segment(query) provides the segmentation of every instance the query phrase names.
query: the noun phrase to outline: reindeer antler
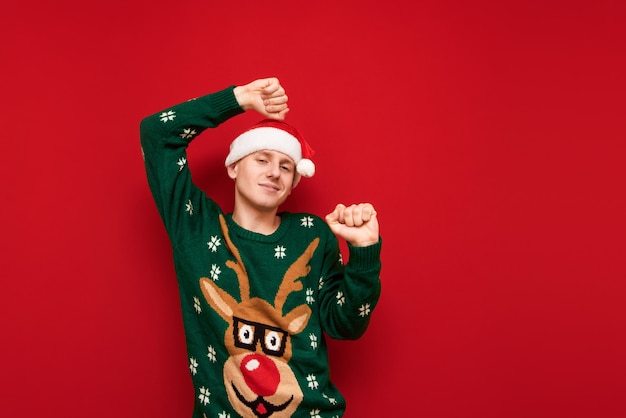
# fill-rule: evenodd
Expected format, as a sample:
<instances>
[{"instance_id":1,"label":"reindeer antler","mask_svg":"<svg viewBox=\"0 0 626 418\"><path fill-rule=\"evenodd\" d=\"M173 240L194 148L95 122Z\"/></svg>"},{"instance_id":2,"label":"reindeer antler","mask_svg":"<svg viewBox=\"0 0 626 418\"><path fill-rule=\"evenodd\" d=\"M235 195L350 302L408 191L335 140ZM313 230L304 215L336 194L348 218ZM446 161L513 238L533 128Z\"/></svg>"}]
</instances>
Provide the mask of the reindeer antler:
<instances>
[{"instance_id":1,"label":"reindeer antler","mask_svg":"<svg viewBox=\"0 0 626 418\"><path fill-rule=\"evenodd\" d=\"M231 260L226 261L226 265L236 273L239 282L241 302L249 300L250 294L249 278L239 252L238 250L229 237L228 228L224 216L220 213L219 219L224 238L228 247L233 254L236 260L236 263Z\"/></svg>"},{"instance_id":2,"label":"reindeer antler","mask_svg":"<svg viewBox=\"0 0 626 418\"><path fill-rule=\"evenodd\" d=\"M303 286L301 281L298 281L299 278L306 276L309 272L311 267L308 264L312 257L319 243L319 238L315 238L309 245L299 258L289 267L284 276L275 298L274 306L281 311L288 295L293 292L301 290Z\"/></svg>"}]
</instances>

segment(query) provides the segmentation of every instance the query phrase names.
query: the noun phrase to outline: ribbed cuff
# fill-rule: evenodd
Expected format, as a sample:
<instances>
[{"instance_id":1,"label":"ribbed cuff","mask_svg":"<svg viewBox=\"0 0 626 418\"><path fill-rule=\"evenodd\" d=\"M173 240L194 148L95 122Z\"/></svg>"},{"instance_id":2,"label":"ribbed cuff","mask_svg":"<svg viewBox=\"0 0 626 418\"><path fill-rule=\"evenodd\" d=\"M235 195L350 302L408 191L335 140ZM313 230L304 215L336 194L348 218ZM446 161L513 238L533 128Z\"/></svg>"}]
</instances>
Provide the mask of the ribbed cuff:
<instances>
[{"instance_id":1,"label":"ribbed cuff","mask_svg":"<svg viewBox=\"0 0 626 418\"><path fill-rule=\"evenodd\" d=\"M225 121L232 117L244 112L244 110L237 101L233 92L235 87L234 85L227 88L204 97L208 102L211 108L214 110L216 117L223 121Z\"/></svg>"},{"instance_id":2,"label":"ribbed cuff","mask_svg":"<svg viewBox=\"0 0 626 418\"><path fill-rule=\"evenodd\" d=\"M378 243L363 247L352 246L348 242L349 254L349 258L348 263L350 267L359 270L366 270L380 266L380 257L382 245L382 237L380 237Z\"/></svg>"}]
</instances>

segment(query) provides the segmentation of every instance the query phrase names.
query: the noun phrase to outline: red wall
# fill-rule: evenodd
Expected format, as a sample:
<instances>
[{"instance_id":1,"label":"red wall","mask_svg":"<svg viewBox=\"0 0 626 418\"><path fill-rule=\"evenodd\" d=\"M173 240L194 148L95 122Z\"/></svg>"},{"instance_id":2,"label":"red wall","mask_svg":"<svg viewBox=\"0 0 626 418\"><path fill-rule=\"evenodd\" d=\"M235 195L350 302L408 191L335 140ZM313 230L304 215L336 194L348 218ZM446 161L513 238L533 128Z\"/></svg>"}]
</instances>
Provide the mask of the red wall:
<instances>
[{"instance_id":1,"label":"red wall","mask_svg":"<svg viewBox=\"0 0 626 418\"><path fill-rule=\"evenodd\" d=\"M140 118L191 97L264 76L279 76L292 101L289 121L301 129L315 148L318 174L297 187L287 208L325 215L337 202L371 201L377 206L384 240L383 296L367 335L357 342L332 342L333 377L348 399L348 417L426 417L431 418L626 417L625 196L626 7L622 1L373 1L259 2L72 0L53 2L26 0L1 8L2 63L0 119L2 125L0 289L0 415L7 417L190 417L193 399L170 249L146 183L138 137ZM244 114L191 146L190 164L201 187L214 175L223 182L215 197L228 210L233 190L222 168L203 165L210 153L222 155L235 132L259 118Z\"/></svg>"}]
</instances>

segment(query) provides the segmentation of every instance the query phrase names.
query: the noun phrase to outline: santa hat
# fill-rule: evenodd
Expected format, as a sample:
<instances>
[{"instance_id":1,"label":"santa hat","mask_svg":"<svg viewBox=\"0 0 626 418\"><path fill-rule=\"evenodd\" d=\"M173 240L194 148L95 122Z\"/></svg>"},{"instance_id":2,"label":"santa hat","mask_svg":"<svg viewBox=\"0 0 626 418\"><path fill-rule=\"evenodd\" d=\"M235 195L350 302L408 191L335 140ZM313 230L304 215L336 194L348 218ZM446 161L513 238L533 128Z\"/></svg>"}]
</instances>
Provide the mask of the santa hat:
<instances>
[{"instance_id":1,"label":"santa hat","mask_svg":"<svg viewBox=\"0 0 626 418\"><path fill-rule=\"evenodd\" d=\"M296 164L296 172L302 176L307 177L312 177L315 172L315 166L311 159L314 153L314 151L297 129L281 121L267 119L259 122L241 134L233 140L230 146L230 151L225 161L225 165L227 166L254 152L265 150L270 150L282 152L292 158Z\"/></svg>"}]
</instances>

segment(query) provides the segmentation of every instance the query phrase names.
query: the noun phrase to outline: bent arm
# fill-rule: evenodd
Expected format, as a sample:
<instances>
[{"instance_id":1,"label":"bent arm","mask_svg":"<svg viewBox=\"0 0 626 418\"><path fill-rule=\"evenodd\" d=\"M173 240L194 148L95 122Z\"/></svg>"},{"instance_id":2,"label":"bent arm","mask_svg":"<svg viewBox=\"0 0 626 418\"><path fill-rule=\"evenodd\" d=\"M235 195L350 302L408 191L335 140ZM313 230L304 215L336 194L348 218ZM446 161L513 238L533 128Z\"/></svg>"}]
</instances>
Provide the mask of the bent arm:
<instances>
[{"instance_id":1,"label":"bent arm","mask_svg":"<svg viewBox=\"0 0 626 418\"><path fill-rule=\"evenodd\" d=\"M178 236L186 232L180 229L183 221L192 215L194 206L201 203L202 193L193 183L187 165L187 148L190 142L208 128L214 128L228 119L245 111L237 101L232 87L167 108L143 119L140 125L140 136L148 182L157 207L170 237L175 243Z\"/></svg>"},{"instance_id":2,"label":"bent arm","mask_svg":"<svg viewBox=\"0 0 626 418\"><path fill-rule=\"evenodd\" d=\"M343 265L339 251L337 239L328 241L326 252L326 265L323 275L324 285L320 292L321 313L324 329L331 338L340 339L357 339L364 334L369 324L371 316L379 300L381 292L380 274L381 270L381 260L380 256L382 243L380 239L375 244L359 247L348 244L350 253L348 263Z\"/></svg>"},{"instance_id":3,"label":"bent arm","mask_svg":"<svg viewBox=\"0 0 626 418\"><path fill-rule=\"evenodd\" d=\"M205 203L204 195L193 183L187 165L187 157L186 150L190 142L208 128L214 128L230 118L247 110L254 110L267 118L283 120L289 110L287 104L288 98L277 77L256 80L241 86L232 86L223 90L176 105L147 117L141 121L140 130L141 143L149 185L157 207L172 241L176 242L179 237L190 238L189 233L195 230L189 220L195 210Z\"/></svg>"}]
</instances>

